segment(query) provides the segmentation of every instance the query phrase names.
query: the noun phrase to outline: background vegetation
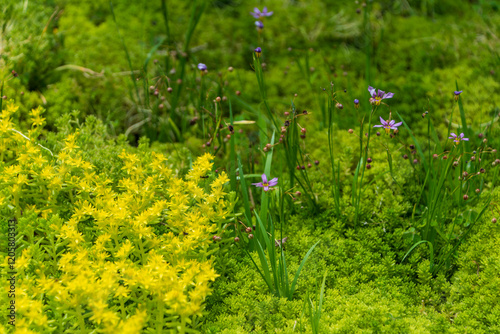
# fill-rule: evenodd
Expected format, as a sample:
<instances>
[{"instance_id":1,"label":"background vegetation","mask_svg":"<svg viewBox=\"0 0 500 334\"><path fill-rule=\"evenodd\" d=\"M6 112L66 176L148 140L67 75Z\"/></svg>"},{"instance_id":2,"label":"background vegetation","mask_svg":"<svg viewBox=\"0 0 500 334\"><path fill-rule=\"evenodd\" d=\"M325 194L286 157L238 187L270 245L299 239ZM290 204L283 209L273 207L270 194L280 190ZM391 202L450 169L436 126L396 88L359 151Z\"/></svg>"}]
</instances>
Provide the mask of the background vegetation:
<instances>
[{"instance_id":1,"label":"background vegetation","mask_svg":"<svg viewBox=\"0 0 500 334\"><path fill-rule=\"evenodd\" d=\"M286 222L277 230L288 238L284 246L290 273L295 273L308 249L320 240L302 272L292 300L273 296L251 261L260 261L246 232L236 243L236 232L219 223L199 239L205 250L197 255L218 273L201 312L184 328L172 318L161 328L135 305L121 314L116 299L104 300L121 318L120 327L128 322L151 332L195 330L205 333L272 333L312 332L307 305L310 297L317 304L323 276L327 272L319 333L446 333L500 333L500 283L499 226L491 221L498 216L497 156L500 95L500 7L496 1L279 1L101 1L1 1L0 70L4 110L9 99L21 108L8 119L14 128L28 135L58 156L74 132L80 158L92 165L92 171L111 180L110 189L122 195L118 182L124 177L122 151L148 158L154 152L166 155L165 164L177 179L185 178L197 157L209 151L216 156L204 190L224 170L236 185L236 154L242 158L241 176L244 170L249 182L258 182L266 166L265 146L276 129L268 117L254 69L253 50L262 47L262 69L270 110L282 125L285 112L308 110L308 116L299 118L300 126L307 129L307 139L299 142L311 166L306 168L310 192L294 184L280 183L287 196ZM481 157L486 171L470 191L471 201L463 202L460 192L446 191L441 220L453 224L448 233L459 239L470 227L470 217L492 201L464 241L446 264L446 269L432 274L430 249L420 246L403 261L408 250L418 239L419 219L431 203L422 198L428 175L421 156L412 147L414 134L426 157L436 153L440 158L454 146L446 136L464 129L469 132L470 148L448 180L453 185L464 170L478 170L471 161L472 150L489 152ZM31 247L30 227L57 222L63 227L80 204L70 196L79 186L65 183L52 204L44 202L36 191L24 192L24 204L11 204L12 170L23 153L23 138L17 138L15 150L6 129L2 134L0 170L2 178L1 211L2 233L11 217L30 210L22 220L27 232L19 238L26 267L22 281L40 314L56 308L53 298L36 290L32 277L48 270L41 265L48 255ZM370 139L371 170L367 168L359 208L352 204L360 152L361 119L369 110L367 85L395 93L380 110L383 115L399 113L411 130L401 127L398 136L391 142L385 134ZM105 325L90 319L92 306L83 306L84 324L25 323L27 329L37 332L91 330ZM96 248L100 232L91 218L75 225L89 249ZM238 214L246 210L239 179L236 186L226 184L226 199ZM288 178L284 145L276 146L271 177ZM250 11L265 6L275 13L264 19L264 28L259 34ZM334 138L335 170L340 191L334 195L328 144L330 134ZM166 232L179 239L183 231L160 226L153 218L155 238L164 238ZM45 108L43 126L33 126L32 108ZM261 193L252 187L250 205L259 211ZM464 111L462 120L453 93L459 86ZM59 162L42 149L47 165L58 170ZM343 109L328 108L332 89ZM152 175L150 171L136 174L138 185ZM205 63L209 71L202 76L196 64ZM29 310L20 310L20 319L29 319ZM429 123L437 130L430 142ZM73 252L71 245L62 243L60 248ZM355 97L361 101L359 110L352 104ZM62 313L49 315L49 319L64 318ZM25 172L36 179L37 170ZM223 129L216 134L218 119ZM2 256L7 258L2 238ZM385 153L389 146L393 159ZM221 104L212 101L223 96ZM475 186L482 191L473 195ZM233 123L234 134L227 128Z\"/></svg>"}]
</instances>

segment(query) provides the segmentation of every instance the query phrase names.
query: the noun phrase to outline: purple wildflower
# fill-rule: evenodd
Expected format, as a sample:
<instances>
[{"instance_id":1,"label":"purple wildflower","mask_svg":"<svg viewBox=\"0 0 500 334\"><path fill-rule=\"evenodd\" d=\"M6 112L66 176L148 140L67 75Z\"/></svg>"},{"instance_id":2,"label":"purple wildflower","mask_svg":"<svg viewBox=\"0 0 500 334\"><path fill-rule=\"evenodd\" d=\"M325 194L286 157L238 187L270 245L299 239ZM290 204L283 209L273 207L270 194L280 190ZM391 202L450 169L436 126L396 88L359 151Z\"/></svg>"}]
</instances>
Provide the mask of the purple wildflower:
<instances>
[{"instance_id":1,"label":"purple wildflower","mask_svg":"<svg viewBox=\"0 0 500 334\"><path fill-rule=\"evenodd\" d=\"M197 66L200 71L205 71L207 70L207 66L205 64L201 63L200 62Z\"/></svg>"},{"instance_id":2,"label":"purple wildflower","mask_svg":"<svg viewBox=\"0 0 500 334\"><path fill-rule=\"evenodd\" d=\"M380 127L384 128L387 134L389 133L391 129L393 130L397 130L398 127L402 125L402 122L397 123L396 124L394 120L386 121L381 117L380 116L381 125L376 125L373 127Z\"/></svg>"},{"instance_id":3,"label":"purple wildflower","mask_svg":"<svg viewBox=\"0 0 500 334\"><path fill-rule=\"evenodd\" d=\"M358 99L354 99L355 108L358 109L359 107L359 100Z\"/></svg>"},{"instance_id":4,"label":"purple wildflower","mask_svg":"<svg viewBox=\"0 0 500 334\"><path fill-rule=\"evenodd\" d=\"M460 95L463 91L461 90L459 91L454 91L455 99L457 102L458 100Z\"/></svg>"},{"instance_id":5,"label":"purple wildflower","mask_svg":"<svg viewBox=\"0 0 500 334\"><path fill-rule=\"evenodd\" d=\"M462 133L458 136L454 133L450 133L451 137L448 138L453 140L457 146L460 142L461 141L469 141L469 138L464 138L464 133Z\"/></svg>"},{"instance_id":6,"label":"purple wildflower","mask_svg":"<svg viewBox=\"0 0 500 334\"><path fill-rule=\"evenodd\" d=\"M263 187L265 192L269 191L269 187L274 186L276 186L278 183L278 178L274 178L268 182L267 177L265 174L262 174L262 182L258 183L252 183L252 185L254 185L258 187Z\"/></svg>"},{"instance_id":7,"label":"purple wildflower","mask_svg":"<svg viewBox=\"0 0 500 334\"><path fill-rule=\"evenodd\" d=\"M281 240L276 240L275 238L275 246L277 247L281 246L286 243L286 242L288 238L289 237L286 237Z\"/></svg>"},{"instance_id":8,"label":"purple wildflower","mask_svg":"<svg viewBox=\"0 0 500 334\"><path fill-rule=\"evenodd\" d=\"M250 13L254 18L259 19L264 18L262 17L267 17L272 16L273 12L268 12L267 7L264 7L262 13L258 8L254 8L254 11Z\"/></svg>"},{"instance_id":9,"label":"purple wildflower","mask_svg":"<svg viewBox=\"0 0 500 334\"><path fill-rule=\"evenodd\" d=\"M259 21L255 21L255 25L257 29L258 30L260 31L261 30L265 27L264 26L263 22Z\"/></svg>"},{"instance_id":10,"label":"purple wildflower","mask_svg":"<svg viewBox=\"0 0 500 334\"><path fill-rule=\"evenodd\" d=\"M262 49L259 47L258 47L254 49L254 51L257 57L260 57L261 55Z\"/></svg>"},{"instance_id":11,"label":"purple wildflower","mask_svg":"<svg viewBox=\"0 0 500 334\"><path fill-rule=\"evenodd\" d=\"M394 94L390 92L389 93L385 93L385 92L379 89L377 94L376 89L370 86L369 85L368 90L371 96L371 100L370 98L371 103L378 106L381 102L383 99L387 99L392 98Z\"/></svg>"}]
</instances>

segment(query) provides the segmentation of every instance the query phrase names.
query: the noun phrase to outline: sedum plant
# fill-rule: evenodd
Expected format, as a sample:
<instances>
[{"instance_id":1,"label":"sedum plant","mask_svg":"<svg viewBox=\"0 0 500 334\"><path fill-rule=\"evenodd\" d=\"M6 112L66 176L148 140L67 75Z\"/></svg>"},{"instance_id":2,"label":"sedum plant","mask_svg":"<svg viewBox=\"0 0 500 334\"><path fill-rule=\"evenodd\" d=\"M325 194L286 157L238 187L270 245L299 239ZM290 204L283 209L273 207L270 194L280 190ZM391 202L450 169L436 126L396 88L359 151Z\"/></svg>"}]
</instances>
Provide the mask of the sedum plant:
<instances>
[{"instance_id":1,"label":"sedum plant","mask_svg":"<svg viewBox=\"0 0 500 334\"><path fill-rule=\"evenodd\" d=\"M210 284L217 276L210 255L213 251L211 236L226 219L230 206L223 187L229 180L223 171L214 178L205 178L212 168L214 156L206 154L198 158L184 178L178 177L167 165L165 155L152 152L140 155L124 151L119 156L122 161L121 172L111 177L104 171L97 173L95 167L85 159L78 142L79 133L75 132L66 137L61 152L53 152L37 143L43 125L42 108L32 110L32 128L25 134L15 129L12 118L18 108L11 102L3 109L0 120L0 206L2 231L6 232L8 219L16 221L16 280L17 330L24 333L98 332L103 333L162 333L169 331L184 333L194 332L204 308L203 303L210 290ZM7 266L7 254L3 247L0 254L3 271ZM9 303L7 293L1 293L0 301L3 306ZM2 280L1 289L8 289L8 280ZM2 313L2 325L7 324L6 313ZM8 240L2 240L1 244L6 245Z\"/></svg>"}]
</instances>

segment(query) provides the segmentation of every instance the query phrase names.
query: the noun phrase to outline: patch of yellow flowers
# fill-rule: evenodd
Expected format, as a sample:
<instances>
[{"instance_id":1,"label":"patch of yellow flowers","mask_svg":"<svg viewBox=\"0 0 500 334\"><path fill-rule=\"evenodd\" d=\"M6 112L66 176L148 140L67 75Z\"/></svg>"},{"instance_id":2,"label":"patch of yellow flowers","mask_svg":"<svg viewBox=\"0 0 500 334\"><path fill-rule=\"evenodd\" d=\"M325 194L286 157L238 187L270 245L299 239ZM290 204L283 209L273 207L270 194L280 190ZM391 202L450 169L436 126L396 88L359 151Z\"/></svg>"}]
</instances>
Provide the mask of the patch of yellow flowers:
<instances>
[{"instance_id":1,"label":"patch of yellow flowers","mask_svg":"<svg viewBox=\"0 0 500 334\"><path fill-rule=\"evenodd\" d=\"M15 129L12 117L18 108L10 101L0 115L0 216L3 222L16 216L18 239L15 269L17 273L15 300L17 310L15 333L136 333L193 332L198 317L202 316L204 300L210 292L210 282L217 277L210 255L211 235L226 218L230 206L223 188L228 181L226 173L221 173L211 182L204 178L211 170L214 157L207 153L197 159L185 179L177 177L167 165L165 156L154 152L140 155L124 151L120 155L123 165L118 178L99 171L87 161L78 145L78 131L66 137L63 148L57 155L36 142L44 122L42 107L31 111L32 128L25 134ZM1 280L0 305L8 305L8 281ZM9 324L4 312L0 312L0 332L4 332ZM8 270L7 253L0 253L2 271Z\"/></svg>"}]
</instances>

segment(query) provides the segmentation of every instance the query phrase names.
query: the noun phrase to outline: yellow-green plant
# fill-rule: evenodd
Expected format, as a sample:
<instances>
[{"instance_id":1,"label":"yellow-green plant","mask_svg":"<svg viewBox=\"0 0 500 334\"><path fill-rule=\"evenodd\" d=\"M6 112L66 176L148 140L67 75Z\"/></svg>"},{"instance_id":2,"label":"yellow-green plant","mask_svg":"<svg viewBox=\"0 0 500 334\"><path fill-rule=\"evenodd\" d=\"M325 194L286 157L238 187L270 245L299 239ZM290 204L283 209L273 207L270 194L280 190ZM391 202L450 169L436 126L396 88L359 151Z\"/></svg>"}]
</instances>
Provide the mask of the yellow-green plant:
<instances>
[{"instance_id":1,"label":"yellow-green plant","mask_svg":"<svg viewBox=\"0 0 500 334\"><path fill-rule=\"evenodd\" d=\"M16 330L23 333L61 333L65 332L136 333L194 332L199 318L202 314L205 297L210 293L210 284L217 276L210 256L211 236L226 220L230 206L223 188L229 180L223 171L214 179L205 178L212 168L214 156L206 154L197 159L185 178L178 177L166 163L166 156L153 152L138 155L124 150L119 156L123 163L119 176L114 178L86 161L84 153L78 145L78 131L67 137L60 152L52 152L37 142L43 125L42 108L32 110L32 128L24 133L15 129L12 116L18 109L11 101L2 112L0 120L0 210L3 230L8 219L16 219L16 290L15 294L16 316ZM6 237L2 231L1 252L2 270L7 268ZM0 304L8 305L8 281L2 279ZM2 311L0 326L7 326L8 321Z\"/></svg>"}]
</instances>

